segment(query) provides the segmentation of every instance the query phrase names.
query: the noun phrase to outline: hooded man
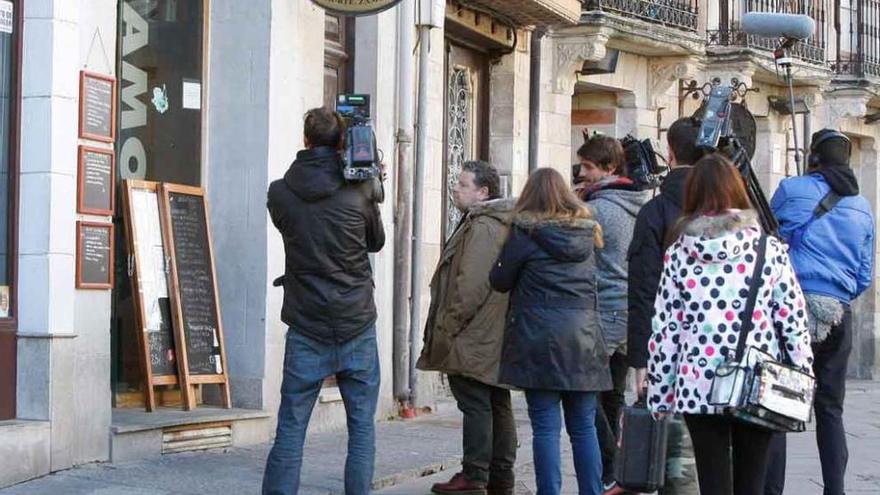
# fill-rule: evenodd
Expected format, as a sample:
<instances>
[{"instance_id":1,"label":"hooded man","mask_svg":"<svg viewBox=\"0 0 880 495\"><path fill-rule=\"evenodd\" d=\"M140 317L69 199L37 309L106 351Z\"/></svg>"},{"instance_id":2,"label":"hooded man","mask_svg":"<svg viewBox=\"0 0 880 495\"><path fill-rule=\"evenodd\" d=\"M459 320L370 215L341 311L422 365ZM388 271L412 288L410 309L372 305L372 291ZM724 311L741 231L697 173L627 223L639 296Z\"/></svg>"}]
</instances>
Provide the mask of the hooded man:
<instances>
[{"instance_id":1,"label":"hooded man","mask_svg":"<svg viewBox=\"0 0 880 495\"><path fill-rule=\"evenodd\" d=\"M500 179L495 167L483 161L464 162L452 199L464 216L445 245L431 283L431 304L425 329L423 352L417 364L419 369L440 371L448 374L449 385L463 416L463 451L462 472L457 474L448 482L435 484L432 488L433 493L448 495L514 495L514 466L517 445L516 431L509 390L498 386L499 370L509 296L492 290L489 281L489 274L507 237L510 219L515 201L510 199L500 199Z\"/></svg>"},{"instance_id":2,"label":"hooded man","mask_svg":"<svg viewBox=\"0 0 880 495\"><path fill-rule=\"evenodd\" d=\"M633 236L634 225L639 211L650 198L650 192L640 190L631 179L625 176L624 150L618 140L608 136L593 135L577 151L581 166L580 178L588 185L579 192L594 214L594 219L602 226L604 246L596 251L596 278L600 324L610 358L609 365L614 388L600 394L601 411L595 416L603 461L603 478L604 492L609 495L623 493L614 480L615 460L619 435L619 419L624 403L627 372L627 271L626 254Z\"/></svg>"},{"instance_id":3,"label":"hooded man","mask_svg":"<svg viewBox=\"0 0 880 495\"><path fill-rule=\"evenodd\" d=\"M663 258L669 235L678 221L684 202L685 183L693 164L701 158L702 152L695 146L701 123L693 118L681 118L674 122L667 131L668 159L670 170L660 188L660 194L651 199L640 211L636 220L632 241L627 255L628 265L628 294L627 355L629 366L636 369L636 379L641 397L647 375L648 341L652 332L652 319L654 315L654 304L663 268ZM695 495L699 494L692 443L687 430L680 417L675 417L671 423L669 438L667 445L667 466L666 483L659 495Z\"/></svg>"},{"instance_id":4,"label":"hooded man","mask_svg":"<svg viewBox=\"0 0 880 495\"><path fill-rule=\"evenodd\" d=\"M377 317L374 301L372 271L368 254L382 250L385 238L374 186L369 182L348 183L343 176L344 163L340 154L345 128L338 114L323 107L307 112L304 124L304 142L306 149L299 152L283 179L276 180L269 186L267 206L272 220L282 237L285 250L285 273L274 285L283 285L284 295L281 318L288 326L277 431L274 445L268 457L263 483L263 495L294 495L298 493L303 446L310 415L326 377L335 375L345 406L349 435L349 448L345 468L345 495L368 495L374 471L375 439L374 422L379 390L380 376L375 324Z\"/></svg>"},{"instance_id":5,"label":"hooded man","mask_svg":"<svg viewBox=\"0 0 880 495\"><path fill-rule=\"evenodd\" d=\"M807 301L807 312L813 339L814 371L817 386L814 401L816 433L823 475L825 495L843 495L845 474L848 457L845 431L842 418L848 359L852 346L852 317L850 304L872 284L875 223L868 200L859 195L859 184L850 165L851 141L843 134L830 128L813 133L807 175L782 180L772 199L771 207L780 224L780 236L789 243L791 260ZM782 494L785 468L784 436L780 435L773 450L765 494Z\"/></svg>"}]
</instances>

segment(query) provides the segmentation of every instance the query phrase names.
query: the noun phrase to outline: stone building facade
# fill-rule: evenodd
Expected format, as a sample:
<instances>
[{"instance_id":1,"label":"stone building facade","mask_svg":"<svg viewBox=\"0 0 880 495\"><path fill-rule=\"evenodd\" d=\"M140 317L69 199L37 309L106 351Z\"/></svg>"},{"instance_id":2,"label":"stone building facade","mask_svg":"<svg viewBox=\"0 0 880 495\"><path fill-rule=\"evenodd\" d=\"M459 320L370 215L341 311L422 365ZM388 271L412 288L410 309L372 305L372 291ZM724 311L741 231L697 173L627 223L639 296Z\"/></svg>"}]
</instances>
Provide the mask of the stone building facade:
<instances>
[{"instance_id":1,"label":"stone building facade","mask_svg":"<svg viewBox=\"0 0 880 495\"><path fill-rule=\"evenodd\" d=\"M416 39L415 0L407 0L379 14L355 18L332 15L308 0L17 0L0 2L0 47L9 53L0 66L14 87L4 87L2 103L19 107L1 117L0 133L8 133L0 150L13 159L2 177L9 224L6 240L11 280L0 280L0 301L8 290L13 304L0 318L0 457L17 460L0 466L0 487L83 463L131 459L176 450L169 442L181 429L194 431L196 448L268 441L273 434L280 387L286 329L280 320L282 292L271 283L284 269L283 245L264 208L268 183L282 176L302 145L302 119L307 109L333 103L337 93L370 93L377 140L393 177L386 185L387 200L381 207L388 243L373 259L378 311L378 339L383 379L377 420L397 415L400 402L393 390L393 321L396 248L398 180L395 176L399 148L411 154L414 131L398 121L402 106L416 107L417 42L429 44L428 92L424 208L422 319L429 304L427 284L452 218L448 194L461 160L492 159L503 173L509 192L521 187L528 173L529 37L533 25L575 24L580 14L577 0L519 0L516 11L501 14L508 1L439 2L439 14L427 39ZM77 147L96 146L116 157L118 193L123 179L140 179L200 186L208 199L233 410L216 408L216 390L203 386L200 406L191 413L180 412L179 395L169 388L157 393L158 411L144 413L143 382L134 333L123 216L77 213ZM76 288L76 224L84 220L116 225L116 283L111 291ZM116 79L116 138L103 144L79 138L80 74L83 70ZM328 381L311 420L314 430L342 427L345 415L337 388ZM417 406L433 405L437 374L420 375ZM401 74L411 74L413 84L401 85Z\"/></svg>"},{"instance_id":2,"label":"stone building facade","mask_svg":"<svg viewBox=\"0 0 880 495\"><path fill-rule=\"evenodd\" d=\"M568 175L582 129L656 139L664 150L664 131L677 117L695 112L696 102L684 97L687 82L736 77L753 90L745 97L759 128L755 167L768 195L781 178L794 173L788 118L768 97L786 94L764 45L737 34L738 2L714 1L550 0L446 0L426 40L415 36L414 0L378 14L355 19L331 15L307 0L17 0L0 2L0 54L0 162L0 183L7 275L0 283L0 458L21 460L0 466L0 487L83 463L136 458L169 451L168 433L208 425L229 429L218 442L239 445L270 440L278 404L286 329L279 319L282 293L271 281L284 270L283 243L265 213L265 192L270 182L283 175L301 145L302 117L308 109L333 102L336 93L370 93L377 140L391 173L382 210L388 243L373 259L378 311L378 339L383 377L378 419L397 415L401 397L395 390L395 345L395 309L410 302L394 292L404 252L393 239L407 236L408 217L398 202L412 177L396 177L401 153L412 157L414 129L402 124L405 107L416 110L419 42L429 44L425 110L427 159L424 164L422 262L420 267L422 319L430 302L427 286L455 214L449 203L449 188L463 159L488 159L500 169L507 194L516 195L535 166L551 166ZM203 390L204 405L192 413L180 413L173 390L162 394L158 412L145 413L133 337L124 240L117 239L117 283L113 290L76 289L76 221L113 222L120 231L122 218L77 214L77 146L92 142L78 138L79 76L83 70L116 78L118 134L113 142L97 145L116 156L119 177L184 183L202 187L210 203L218 282L234 410L212 408L213 390ZM851 0L810 0L809 8L825 7L821 34L796 62L796 92L804 102L810 127L839 126L856 144L855 164L866 196L877 206L878 67L872 39L837 33L829 16L835 5L851 26L860 14ZM858 302L858 336L851 369L853 376L872 377L877 369L877 294L874 288ZM328 381L313 415L312 429L340 428L345 418L338 390ZM416 406L430 406L443 387L436 374L417 373ZM183 81L201 93L181 105ZM4 12L12 5L11 33L6 33ZM3 312L4 291L12 304ZM161 113L163 95L171 110Z\"/></svg>"}]
</instances>

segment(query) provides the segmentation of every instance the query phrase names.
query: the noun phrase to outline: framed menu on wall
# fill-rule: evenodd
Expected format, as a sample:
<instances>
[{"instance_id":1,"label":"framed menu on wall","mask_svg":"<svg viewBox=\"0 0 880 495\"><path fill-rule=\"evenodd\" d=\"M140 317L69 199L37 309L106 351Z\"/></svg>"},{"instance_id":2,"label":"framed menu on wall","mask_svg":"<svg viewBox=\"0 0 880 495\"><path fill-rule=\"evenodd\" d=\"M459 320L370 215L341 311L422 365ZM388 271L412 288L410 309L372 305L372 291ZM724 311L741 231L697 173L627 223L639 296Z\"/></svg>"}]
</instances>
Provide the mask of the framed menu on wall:
<instances>
[{"instance_id":1,"label":"framed menu on wall","mask_svg":"<svg viewBox=\"0 0 880 495\"><path fill-rule=\"evenodd\" d=\"M79 138L110 143L114 142L116 134L116 81L113 77L81 70L80 75L79 103Z\"/></svg>"},{"instance_id":2,"label":"framed menu on wall","mask_svg":"<svg viewBox=\"0 0 880 495\"><path fill-rule=\"evenodd\" d=\"M115 213L115 156L111 150L97 148L80 145L78 153L78 179L77 190L78 194L77 209L78 213L111 216Z\"/></svg>"},{"instance_id":3,"label":"framed menu on wall","mask_svg":"<svg viewBox=\"0 0 880 495\"><path fill-rule=\"evenodd\" d=\"M76 256L76 289L112 289L114 282L114 225L110 223L105 223L78 221L76 228L77 249Z\"/></svg>"}]
</instances>

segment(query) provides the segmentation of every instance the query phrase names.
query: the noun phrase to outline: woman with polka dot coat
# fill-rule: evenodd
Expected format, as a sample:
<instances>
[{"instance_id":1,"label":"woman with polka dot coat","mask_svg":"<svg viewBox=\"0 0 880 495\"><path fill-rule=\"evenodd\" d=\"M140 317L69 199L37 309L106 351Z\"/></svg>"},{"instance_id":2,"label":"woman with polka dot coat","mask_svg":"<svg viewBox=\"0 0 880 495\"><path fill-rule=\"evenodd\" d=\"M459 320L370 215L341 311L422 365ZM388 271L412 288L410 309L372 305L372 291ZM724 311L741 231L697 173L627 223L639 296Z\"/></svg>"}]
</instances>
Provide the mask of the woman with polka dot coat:
<instances>
[{"instance_id":1,"label":"woman with polka dot coat","mask_svg":"<svg viewBox=\"0 0 880 495\"><path fill-rule=\"evenodd\" d=\"M648 405L655 413L683 413L693 439L702 493L761 494L764 473L771 432L734 420L709 404L709 395L716 368L728 359L734 359L738 345L741 313L745 306L762 234L756 213L751 208L738 171L723 156L711 155L698 162L687 181L683 217L677 230L681 233L667 250L664 259L664 269L655 303L650 343ZM746 344L810 372L812 360L810 338L806 323L805 301L791 265L785 244L772 237L767 240L764 268L752 317L755 326L747 336Z\"/></svg>"}]
</instances>

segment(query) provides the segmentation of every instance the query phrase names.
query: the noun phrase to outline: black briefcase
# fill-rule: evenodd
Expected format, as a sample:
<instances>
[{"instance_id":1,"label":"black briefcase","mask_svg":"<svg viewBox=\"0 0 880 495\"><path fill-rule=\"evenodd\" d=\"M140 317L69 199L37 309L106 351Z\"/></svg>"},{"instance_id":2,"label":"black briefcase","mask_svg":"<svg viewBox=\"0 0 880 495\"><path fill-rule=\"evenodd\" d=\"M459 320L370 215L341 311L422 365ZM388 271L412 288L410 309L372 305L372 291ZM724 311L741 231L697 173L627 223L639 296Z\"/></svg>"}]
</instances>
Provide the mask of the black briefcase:
<instances>
[{"instance_id":1,"label":"black briefcase","mask_svg":"<svg viewBox=\"0 0 880 495\"><path fill-rule=\"evenodd\" d=\"M638 404L625 408L623 415L620 444L616 460L615 478L619 485L629 491L652 493L663 487L665 479L666 463L666 446L669 433L669 419L655 421L650 412L644 405Z\"/></svg>"}]
</instances>

